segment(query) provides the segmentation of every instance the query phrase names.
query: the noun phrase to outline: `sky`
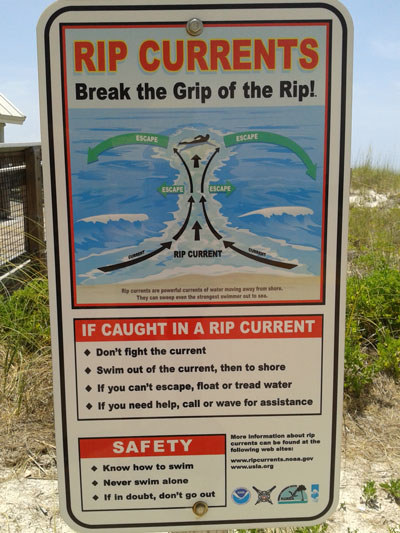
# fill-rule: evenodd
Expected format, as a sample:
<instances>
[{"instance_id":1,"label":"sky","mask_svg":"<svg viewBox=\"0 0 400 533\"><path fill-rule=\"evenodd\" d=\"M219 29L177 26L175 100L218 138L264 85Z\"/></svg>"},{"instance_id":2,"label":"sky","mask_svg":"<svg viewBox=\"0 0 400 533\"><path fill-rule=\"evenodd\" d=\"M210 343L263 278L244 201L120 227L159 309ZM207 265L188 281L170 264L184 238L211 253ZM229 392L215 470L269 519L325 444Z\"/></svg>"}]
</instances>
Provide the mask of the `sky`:
<instances>
[{"instance_id":1,"label":"sky","mask_svg":"<svg viewBox=\"0 0 400 533\"><path fill-rule=\"evenodd\" d=\"M352 15L354 23L354 64L352 142L352 164L358 164L371 150L375 162L390 165L400 169L400 137L398 133L398 124L400 124L400 36L398 28L400 21L400 0L344 0L343 3ZM0 0L1 25L0 38L0 92L4 95L28 117L22 125L7 125L5 129L5 142L40 142L40 130L36 46L36 24L42 12L51 2L47 0Z\"/></svg>"}]
</instances>

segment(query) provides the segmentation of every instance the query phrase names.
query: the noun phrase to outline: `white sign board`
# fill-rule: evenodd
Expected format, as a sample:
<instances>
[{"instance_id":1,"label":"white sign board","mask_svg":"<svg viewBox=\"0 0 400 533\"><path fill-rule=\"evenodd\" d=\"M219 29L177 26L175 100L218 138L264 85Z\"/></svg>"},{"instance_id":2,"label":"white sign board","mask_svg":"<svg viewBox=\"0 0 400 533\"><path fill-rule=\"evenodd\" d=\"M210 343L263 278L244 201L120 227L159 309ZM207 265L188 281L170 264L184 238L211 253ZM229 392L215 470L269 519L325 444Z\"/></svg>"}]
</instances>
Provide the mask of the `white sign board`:
<instances>
[{"instance_id":1,"label":"white sign board","mask_svg":"<svg viewBox=\"0 0 400 533\"><path fill-rule=\"evenodd\" d=\"M338 2L203 2L196 6L177 2L56 2L42 16L38 29L51 300L58 460L62 516L76 531L147 531L269 527L322 522L335 508L339 481L340 429L344 323L345 255L349 153L352 28L350 16Z\"/></svg>"}]
</instances>

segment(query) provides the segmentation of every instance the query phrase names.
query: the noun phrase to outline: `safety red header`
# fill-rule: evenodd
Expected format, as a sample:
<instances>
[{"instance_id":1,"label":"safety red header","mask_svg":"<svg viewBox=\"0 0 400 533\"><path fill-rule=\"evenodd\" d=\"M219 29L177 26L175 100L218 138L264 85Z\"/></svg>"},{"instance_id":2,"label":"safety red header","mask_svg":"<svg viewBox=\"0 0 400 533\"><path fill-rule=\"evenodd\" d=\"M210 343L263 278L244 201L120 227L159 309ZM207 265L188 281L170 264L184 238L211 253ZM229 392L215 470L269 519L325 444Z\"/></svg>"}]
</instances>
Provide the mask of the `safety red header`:
<instances>
[{"instance_id":1,"label":"safety red header","mask_svg":"<svg viewBox=\"0 0 400 533\"><path fill-rule=\"evenodd\" d=\"M168 436L146 437L102 438L95 438L79 439L80 459L89 458L142 457L177 456L208 455L225 455L225 435L210 435L192 436L188 436Z\"/></svg>"}]
</instances>

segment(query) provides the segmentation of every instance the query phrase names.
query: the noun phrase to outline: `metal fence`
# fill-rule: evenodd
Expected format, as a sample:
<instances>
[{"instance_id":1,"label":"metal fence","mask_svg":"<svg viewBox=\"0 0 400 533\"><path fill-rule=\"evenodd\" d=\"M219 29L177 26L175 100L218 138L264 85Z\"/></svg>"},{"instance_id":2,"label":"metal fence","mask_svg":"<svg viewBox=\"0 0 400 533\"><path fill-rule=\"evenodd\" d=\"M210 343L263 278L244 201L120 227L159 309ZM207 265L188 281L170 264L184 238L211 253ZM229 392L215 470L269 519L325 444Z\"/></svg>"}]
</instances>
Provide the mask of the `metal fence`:
<instances>
[{"instance_id":1,"label":"metal fence","mask_svg":"<svg viewBox=\"0 0 400 533\"><path fill-rule=\"evenodd\" d=\"M41 160L41 146L37 144L0 144L0 272L5 272L29 258L42 256L45 248L44 239L43 194Z\"/></svg>"}]
</instances>

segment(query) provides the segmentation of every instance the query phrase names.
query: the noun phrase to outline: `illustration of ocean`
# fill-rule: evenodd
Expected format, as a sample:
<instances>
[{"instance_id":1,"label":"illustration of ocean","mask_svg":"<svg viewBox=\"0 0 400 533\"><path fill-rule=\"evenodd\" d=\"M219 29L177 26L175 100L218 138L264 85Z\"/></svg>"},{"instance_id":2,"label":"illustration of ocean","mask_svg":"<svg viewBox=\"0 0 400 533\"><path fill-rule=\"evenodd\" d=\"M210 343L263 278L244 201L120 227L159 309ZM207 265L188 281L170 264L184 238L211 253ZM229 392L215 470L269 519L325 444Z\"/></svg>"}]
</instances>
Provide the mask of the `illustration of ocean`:
<instances>
[{"instance_id":1,"label":"illustration of ocean","mask_svg":"<svg viewBox=\"0 0 400 533\"><path fill-rule=\"evenodd\" d=\"M220 109L70 110L69 116L72 204L76 283L88 285L171 278L186 274L264 273L283 276L320 276L323 197L323 172L325 120L324 107L276 107ZM270 142L247 142L226 146L226 135L241 132L267 132L287 138L297 144L317 168L315 179L309 175L303 158L282 144ZM168 137L168 147L139 144L111 145L98 155L97 161L88 163L88 151L108 139L133 132L151 133ZM296 266L288 270L253 258L263 258ZM133 264L105 271L100 268L129 262Z\"/></svg>"}]
</instances>

